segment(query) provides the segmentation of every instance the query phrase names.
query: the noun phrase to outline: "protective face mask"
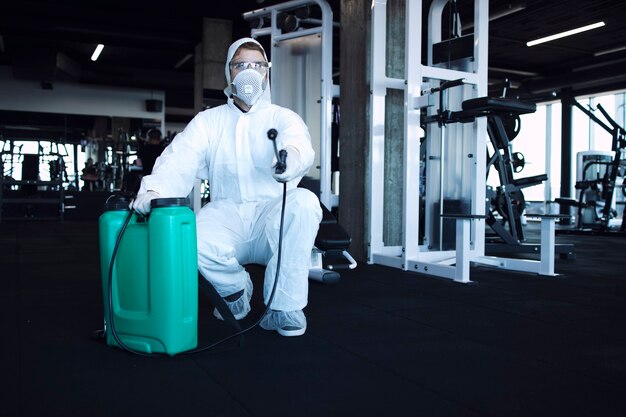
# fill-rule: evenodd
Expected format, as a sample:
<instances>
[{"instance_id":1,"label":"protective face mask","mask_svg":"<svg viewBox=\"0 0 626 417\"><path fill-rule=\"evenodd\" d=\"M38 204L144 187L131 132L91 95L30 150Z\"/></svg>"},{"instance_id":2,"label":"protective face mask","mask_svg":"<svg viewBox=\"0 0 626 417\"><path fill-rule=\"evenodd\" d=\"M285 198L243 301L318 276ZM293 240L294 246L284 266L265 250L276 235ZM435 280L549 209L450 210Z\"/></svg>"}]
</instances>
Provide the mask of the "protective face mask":
<instances>
[{"instance_id":1,"label":"protective face mask","mask_svg":"<svg viewBox=\"0 0 626 417\"><path fill-rule=\"evenodd\" d=\"M242 71L236 75L232 83L232 94L244 102L248 106L253 106L262 95L265 89L266 85L264 78L261 74L252 68L249 68Z\"/></svg>"}]
</instances>

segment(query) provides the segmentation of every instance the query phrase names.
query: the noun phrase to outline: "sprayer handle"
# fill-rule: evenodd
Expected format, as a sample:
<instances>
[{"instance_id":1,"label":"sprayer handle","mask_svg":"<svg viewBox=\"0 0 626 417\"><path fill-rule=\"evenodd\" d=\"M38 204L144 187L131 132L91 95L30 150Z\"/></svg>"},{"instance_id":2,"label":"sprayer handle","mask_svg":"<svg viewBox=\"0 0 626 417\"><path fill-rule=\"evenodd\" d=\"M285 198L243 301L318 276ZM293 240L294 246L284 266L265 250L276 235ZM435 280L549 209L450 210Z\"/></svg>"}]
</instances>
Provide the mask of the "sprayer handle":
<instances>
[{"instance_id":1,"label":"sprayer handle","mask_svg":"<svg viewBox=\"0 0 626 417\"><path fill-rule=\"evenodd\" d=\"M286 165L287 151L283 149L281 150L280 150L278 154L278 158L277 162L275 166L275 172L276 174L280 174L284 173L286 169Z\"/></svg>"}]
</instances>

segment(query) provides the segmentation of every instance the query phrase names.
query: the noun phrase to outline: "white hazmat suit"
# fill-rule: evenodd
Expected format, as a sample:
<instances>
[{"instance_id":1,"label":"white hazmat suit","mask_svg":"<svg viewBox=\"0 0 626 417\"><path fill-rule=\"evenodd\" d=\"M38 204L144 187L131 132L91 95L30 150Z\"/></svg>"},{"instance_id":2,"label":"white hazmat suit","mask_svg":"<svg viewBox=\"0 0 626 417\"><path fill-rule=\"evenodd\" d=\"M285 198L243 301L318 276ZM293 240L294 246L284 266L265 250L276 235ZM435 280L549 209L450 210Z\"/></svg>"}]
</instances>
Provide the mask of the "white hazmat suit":
<instances>
[{"instance_id":1,"label":"white hazmat suit","mask_svg":"<svg viewBox=\"0 0 626 417\"><path fill-rule=\"evenodd\" d=\"M269 84L259 100L246 113L235 105L232 98L229 65L238 48L245 42L257 42L250 38L243 38L232 44L229 48L225 71L228 87L224 90L228 100L226 104L200 112L172 142L156 161L152 174L143 178L137 199L150 191L158 193L158 197L175 197L186 196L191 192L195 179L209 179L210 201L197 214L198 260L200 273L215 287L239 320L250 311L249 302L252 292L252 283L244 265L250 263L265 265L264 298L267 303L275 279L283 185L273 177L274 147L266 134L271 129L277 130L276 144L279 149L288 148L286 163L291 170L295 169L295 179L288 182L284 221L282 254L279 281L271 307L275 311L294 313L288 319L306 328L306 320L301 310L307 305L308 287L308 275L311 252L322 216L319 200L313 193L296 186L314 162L314 152L306 125L295 112L270 103ZM261 324L264 328L281 331L276 324L267 323L267 316ZM243 296L232 303L228 297L243 290Z\"/></svg>"}]
</instances>

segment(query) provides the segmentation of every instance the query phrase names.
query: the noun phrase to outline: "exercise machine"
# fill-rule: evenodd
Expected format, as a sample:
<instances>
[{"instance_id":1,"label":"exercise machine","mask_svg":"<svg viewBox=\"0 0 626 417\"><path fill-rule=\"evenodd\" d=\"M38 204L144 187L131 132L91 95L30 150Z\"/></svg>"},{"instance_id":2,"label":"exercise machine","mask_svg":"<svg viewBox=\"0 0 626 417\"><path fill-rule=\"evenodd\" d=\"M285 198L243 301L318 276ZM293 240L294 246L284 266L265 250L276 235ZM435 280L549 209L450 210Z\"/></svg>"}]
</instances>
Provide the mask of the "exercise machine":
<instances>
[{"instance_id":1,"label":"exercise machine","mask_svg":"<svg viewBox=\"0 0 626 417\"><path fill-rule=\"evenodd\" d=\"M494 188L487 186L486 193L487 206L485 223L495 232L492 236L486 235L485 250L489 253L540 253L540 244L528 242L525 237L522 218L527 204L522 189L538 185L547 180L547 174L541 174L528 177L516 178L514 174L521 173L525 164L525 159L522 153L512 151L511 142L519 134L521 126L520 115L536 112L536 104L515 99L483 97L467 100L462 103L462 110L453 112L444 109L442 95L440 95L439 109L436 114L424 117L423 127L429 123L436 123L441 126L453 123L469 123L480 117L486 117L488 135L491 147L487 147L486 180L493 166L498 176L498 185ZM554 250L562 257L574 257L574 246L570 244L557 244ZM463 79L444 82L437 88L430 89L427 93L440 92L463 84Z\"/></svg>"},{"instance_id":2,"label":"exercise machine","mask_svg":"<svg viewBox=\"0 0 626 417\"><path fill-rule=\"evenodd\" d=\"M322 204L323 217L315 241L315 246L312 252L311 265L309 272L309 278L316 281L324 283L337 283L340 279L340 271L348 269L354 269L357 265L357 263L348 251L349 246L351 242L351 237L339 223L334 215Z\"/></svg>"},{"instance_id":3,"label":"exercise machine","mask_svg":"<svg viewBox=\"0 0 626 417\"><path fill-rule=\"evenodd\" d=\"M339 270L356 268L357 263L348 252L351 238L340 225L334 214L339 206L338 177L336 158L336 138L333 134L333 123L336 118L336 100L339 95L339 87L333 84L332 70L333 30L335 26L331 6L324 0L293 0L244 13L243 18L251 24L251 36L260 41L269 40L269 52L272 64L271 77L272 102L291 109L300 115L309 128L316 155L314 166L300 185L314 192L320 199L323 215L312 256L309 279L329 283L339 280Z\"/></svg>"},{"instance_id":4,"label":"exercise machine","mask_svg":"<svg viewBox=\"0 0 626 417\"><path fill-rule=\"evenodd\" d=\"M3 148L0 152L2 171L0 178L0 221L11 220L63 220L65 209L64 198L65 188L68 178L65 159L68 155L65 144L40 140L28 140L33 144L30 152L24 151L24 143L17 145L13 139L0 139Z\"/></svg>"},{"instance_id":5,"label":"exercise machine","mask_svg":"<svg viewBox=\"0 0 626 417\"><path fill-rule=\"evenodd\" d=\"M427 62L422 64L423 1L407 0L405 13L404 78L392 78L387 75L387 40L388 26L386 0L373 0L372 5L371 56L370 149L368 262L449 279L463 283L470 283L470 265L475 264L554 277L554 227L557 216L544 215L541 219L540 260L485 256L485 227L488 217L486 205L486 170L488 163L485 149L488 142L488 116L492 116L492 130L497 129L497 109L486 110L482 107L492 99L487 98L487 60L489 5L487 0L474 0L472 33L460 34L461 25L455 1L434 0L428 9L426 50ZM404 93L402 115L393 115L404 119L402 156L400 177L386 178L385 147L392 138L386 136L386 97L390 89ZM392 217L401 221L401 242L389 244L384 203L389 194L386 188L390 184L401 184L402 215ZM437 104L446 103L446 112L466 111L471 120L464 123L431 123L425 124L425 140L421 140L422 113L436 121L438 116L444 119L453 116L438 114L445 110ZM504 206L514 205L515 194L502 190ZM440 90L442 83L463 79L457 88ZM444 19L444 10L448 6L455 15L455 19ZM453 26L443 30L443 20L454 22ZM518 182L517 193L525 185Z\"/></svg>"},{"instance_id":6,"label":"exercise machine","mask_svg":"<svg viewBox=\"0 0 626 417\"><path fill-rule=\"evenodd\" d=\"M578 199L558 198L554 200L565 207L576 208L576 228L572 229L560 228L559 233L587 233L594 234L601 233L622 234L626 233L626 216L622 215L622 224L617 227L611 224L611 220L616 219L617 213L614 208L616 198L615 191L620 188L622 197L626 197L626 189L623 181L626 173L626 162L622 157L622 153L626 148L626 130L618 124L607 112L600 103L597 108L605 120L600 119L592 110L583 106L576 100L570 102L611 135L611 147L612 155L608 152L593 152L579 153L578 162L580 174L575 184L575 188L578 192Z\"/></svg>"}]
</instances>

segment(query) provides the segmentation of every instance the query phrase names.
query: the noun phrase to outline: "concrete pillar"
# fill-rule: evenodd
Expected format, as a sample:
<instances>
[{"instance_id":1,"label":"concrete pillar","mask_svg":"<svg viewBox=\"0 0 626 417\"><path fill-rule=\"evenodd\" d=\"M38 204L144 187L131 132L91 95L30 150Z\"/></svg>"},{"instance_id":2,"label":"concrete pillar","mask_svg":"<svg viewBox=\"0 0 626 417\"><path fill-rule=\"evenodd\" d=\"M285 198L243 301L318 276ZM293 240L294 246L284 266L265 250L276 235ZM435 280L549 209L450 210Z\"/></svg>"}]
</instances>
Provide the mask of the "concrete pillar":
<instances>
[{"instance_id":1,"label":"concrete pillar","mask_svg":"<svg viewBox=\"0 0 626 417\"><path fill-rule=\"evenodd\" d=\"M367 164L369 156L370 80L370 61L371 2L341 0L340 72L341 110L340 141L340 194L339 221L353 239L349 251L356 260L363 261L367 260L367 245L366 238L369 234L367 220L367 180L370 168ZM404 95L402 91L389 90L386 100L385 161L385 201L384 238L387 245L402 244L402 199L403 139L404 119L403 115ZM398 0L387 4L388 27L387 36L387 76L397 78L404 78L405 12L405 0Z\"/></svg>"},{"instance_id":2,"label":"concrete pillar","mask_svg":"<svg viewBox=\"0 0 626 417\"><path fill-rule=\"evenodd\" d=\"M370 111L369 96L369 60L370 6L368 2L341 0L340 73L341 108L340 141L340 199L338 219L341 224L351 236L352 242L349 251L356 260L363 261L367 260L366 231L366 219L367 201L365 180L368 176L368 172L369 124Z\"/></svg>"},{"instance_id":3,"label":"concrete pillar","mask_svg":"<svg viewBox=\"0 0 626 417\"><path fill-rule=\"evenodd\" d=\"M225 62L228 48L233 41L232 36L232 22L228 20L204 18L202 30L202 42L195 48L194 107L196 112L202 110L204 106L203 100L204 90L223 90L226 86L224 71Z\"/></svg>"},{"instance_id":4,"label":"concrete pillar","mask_svg":"<svg viewBox=\"0 0 626 417\"><path fill-rule=\"evenodd\" d=\"M226 83L224 71L227 55L228 47L233 43L232 34L232 22L229 20L203 18L202 35L202 42L196 46L195 51L194 92L194 112L197 113L203 110L205 105L204 94L205 90L222 90L226 87ZM190 196L193 210L197 212L202 206L200 190L201 188L201 180L195 180L194 187ZM222 98L221 102L213 104L222 104L226 99L225 95L213 94Z\"/></svg>"},{"instance_id":5,"label":"concrete pillar","mask_svg":"<svg viewBox=\"0 0 626 417\"><path fill-rule=\"evenodd\" d=\"M389 89L387 92L385 110L385 160L384 203L383 238L386 246L402 245L403 229L403 188L404 168L403 160L404 148L404 90ZM405 0L387 2L387 20L386 47L387 51L386 74L390 78L405 79Z\"/></svg>"}]
</instances>

